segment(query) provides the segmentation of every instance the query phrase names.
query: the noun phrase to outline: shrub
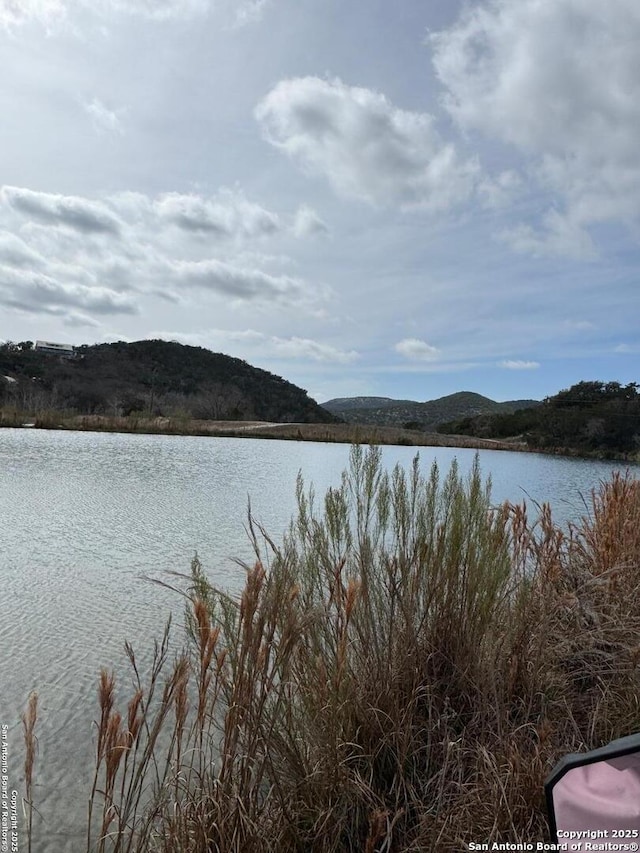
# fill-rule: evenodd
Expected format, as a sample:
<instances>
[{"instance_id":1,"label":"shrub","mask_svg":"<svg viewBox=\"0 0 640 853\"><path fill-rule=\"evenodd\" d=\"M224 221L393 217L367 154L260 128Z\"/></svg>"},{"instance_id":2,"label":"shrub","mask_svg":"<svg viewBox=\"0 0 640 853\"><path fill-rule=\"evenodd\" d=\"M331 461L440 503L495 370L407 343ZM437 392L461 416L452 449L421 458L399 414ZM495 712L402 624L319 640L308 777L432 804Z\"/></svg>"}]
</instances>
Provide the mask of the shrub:
<instances>
[{"instance_id":1,"label":"shrub","mask_svg":"<svg viewBox=\"0 0 640 853\"><path fill-rule=\"evenodd\" d=\"M565 532L554 525L547 505L532 525L524 505L494 508L476 462L465 480L454 464L443 481L435 464L425 480L416 460L410 470L382 471L380 449L355 447L339 488L329 490L321 507L299 477L297 514L280 548L250 516L249 524L256 555L240 597L232 597L210 585L197 558L192 564L188 618L189 651L170 663L166 632L146 684L140 677L132 648L128 648L137 686L125 712L114 708L115 677L102 672L97 760L87 850L201 853L212 851L459 851L471 840L526 842L547 839L541 784L554 763L566 752L595 746L638 727L639 618L635 606L640 574L640 483L619 476L593 493L591 514Z\"/></svg>"}]
</instances>

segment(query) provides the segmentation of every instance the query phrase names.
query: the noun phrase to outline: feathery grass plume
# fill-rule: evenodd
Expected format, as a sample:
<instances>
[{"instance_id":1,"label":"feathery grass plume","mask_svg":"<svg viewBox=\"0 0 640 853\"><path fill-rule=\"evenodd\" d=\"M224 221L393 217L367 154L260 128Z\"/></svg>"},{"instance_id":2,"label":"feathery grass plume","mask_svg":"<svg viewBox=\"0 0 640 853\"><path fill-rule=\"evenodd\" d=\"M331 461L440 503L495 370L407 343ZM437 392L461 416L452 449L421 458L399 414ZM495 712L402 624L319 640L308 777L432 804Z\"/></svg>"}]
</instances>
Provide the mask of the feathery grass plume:
<instances>
[{"instance_id":1,"label":"feathery grass plume","mask_svg":"<svg viewBox=\"0 0 640 853\"><path fill-rule=\"evenodd\" d=\"M100 681L98 691L98 701L100 709L100 721L98 725L98 737L96 749L96 763L92 785L88 803L87 836L87 851L91 844L91 832L94 801L97 789L100 767L105 757L107 731L114 700L114 687L115 681L113 671L110 675L106 669L102 668L100 674Z\"/></svg>"},{"instance_id":2,"label":"feathery grass plume","mask_svg":"<svg viewBox=\"0 0 640 853\"><path fill-rule=\"evenodd\" d=\"M31 853L32 845L33 793L33 771L37 741L35 735L35 728L37 717L38 694L33 691L29 697L27 710L22 716L25 746L25 802L27 825L27 851Z\"/></svg>"},{"instance_id":3,"label":"feathery grass plume","mask_svg":"<svg viewBox=\"0 0 640 853\"><path fill-rule=\"evenodd\" d=\"M608 584L614 591L619 587L628 588L636 583L640 572L640 482L632 477L628 470L624 476L616 471L609 482L601 482L599 489L592 491L590 516L584 519L579 537L585 558L592 566L595 574L608 578Z\"/></svg>"}]
</instances>

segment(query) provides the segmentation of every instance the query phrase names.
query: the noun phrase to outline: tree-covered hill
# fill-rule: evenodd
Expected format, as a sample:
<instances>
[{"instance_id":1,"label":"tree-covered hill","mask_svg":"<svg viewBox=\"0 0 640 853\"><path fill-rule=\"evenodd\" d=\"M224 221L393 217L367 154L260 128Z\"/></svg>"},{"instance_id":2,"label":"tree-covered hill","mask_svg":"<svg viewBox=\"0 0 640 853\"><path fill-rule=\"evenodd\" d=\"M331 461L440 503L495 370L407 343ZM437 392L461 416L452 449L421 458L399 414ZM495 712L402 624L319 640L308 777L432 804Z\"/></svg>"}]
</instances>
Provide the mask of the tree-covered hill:
<instances>
[{"instance_id":1,"label":"tree-covered hill","mask_svg":"<svg viewBox=\"0 0 640 853\"><path fill-rule=\"evenodd\" d=\"M545 449L558 448L572 450L582 453L606 456L627 455L631 457L640 453L640 396L638 383L632 382L626 385L615 382L583 381L546 399L537 407L509 413L490 414L453 420L440 425L438 431L445 434L454 434L496 439L518 437L525 441L532 447Z\"/></svg>"},{"instance_id":2,"label":"tree-covered hill","mask_svg":"<svg viewBox=\"0 0 640 853\"><path fill-rule=\"evenodd\" d=\"M349 423L370 424L380 426L404 426L426 431L434 430L444 421L456 420L486 413L511 411L528 406L538 405L538 401L528 400L497 402L474 392L463 391L425 402L374 397L337 398L323 403L323 407Z\"/></svg>"},{"instance_id":3,"label":"tree-covered hill","mask_svg":"<svg viewBox=\"0 0 640 853\"><path fill-rule=\"evenodd\" d=\"M128 415L132 413L228 420L261 420L278 422L331 423L339 420L316 403L301 389L280 377L252 366L244 361L202 348L159 340L145 340L129 343L122 342L77 347L75 358L65 358L36 351L30 341L0 345L0 405L11 405L30 412L51 409L86 414Z\"/></svg>"},{"instance_id":4,"label":"tree-covered hill","mask_svg":"<svg viewBox=\"0 0 640 853\"><path fill-rule=\"evenodd\" d=\"M343 412L349 415L358 412L392 408L402 405L413 405L416 401L406 400L400 400L386 397L366 396L360 396L358 397L334 398L321 405L334 413Z\"/></svg>"}]
</instances>

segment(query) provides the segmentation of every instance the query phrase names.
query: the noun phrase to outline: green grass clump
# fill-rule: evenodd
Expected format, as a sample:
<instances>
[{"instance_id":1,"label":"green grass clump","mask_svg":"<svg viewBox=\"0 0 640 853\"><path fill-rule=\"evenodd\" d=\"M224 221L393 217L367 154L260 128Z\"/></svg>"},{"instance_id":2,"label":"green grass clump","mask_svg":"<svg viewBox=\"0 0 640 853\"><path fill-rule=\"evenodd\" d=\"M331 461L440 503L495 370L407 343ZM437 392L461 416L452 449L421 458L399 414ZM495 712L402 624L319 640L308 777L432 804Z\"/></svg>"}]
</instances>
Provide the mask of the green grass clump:
<instances>
[{"instance_id":1,"label":"green grass clump","mask_svg":"<svg viewBox=\"0 0 640 853\"><path fill-rule=\"evenodd\" d=\"M454 463L444 479L435 464L425 480L416 460L409 470L382 471L380 449L354 446L340 488L329 490L321 505L298 478L296 515L281 548L250 518L256 563L246 567L246 584L237 598L210 586L197 559L192 562L188 652L171 662L166 640L158 647L150 678L144 684L129 648L137 688L124 712L116 711L114 676L102 673L96 775L92 793L87 850L192 853L220 851L458 851L471 841L548 841L541 784L552 766L566 752L593 747L639 728L640 619L636 605L640 573L640 483L618 475L594 492L588 517L564 531L555 526L547 505L533 524L524 505L494 507L477 461L466 479Z\"/></svg>"}]
</instances>

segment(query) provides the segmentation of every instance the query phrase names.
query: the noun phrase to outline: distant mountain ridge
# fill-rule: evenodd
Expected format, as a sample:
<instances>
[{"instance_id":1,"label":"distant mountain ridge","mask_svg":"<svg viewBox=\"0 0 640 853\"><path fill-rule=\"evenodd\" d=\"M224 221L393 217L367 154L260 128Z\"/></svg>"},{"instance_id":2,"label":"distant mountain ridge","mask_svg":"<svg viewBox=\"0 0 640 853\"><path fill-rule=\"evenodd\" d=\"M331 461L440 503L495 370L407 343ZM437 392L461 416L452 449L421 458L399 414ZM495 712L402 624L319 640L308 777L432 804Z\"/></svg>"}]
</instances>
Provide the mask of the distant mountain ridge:
<instances>
[{"instance_id":1,"label":"distant mountain ridge","mask_svg":"<svg viewBox=\"0 0 640 853\"><path fill-rule=\"evenodd\" d=\"M361 397L337 398L330 400L326 403L320 404L325 408L327 408L335 412L340 411L351 411L357 409L383 408L403 404L411 404L415 401L405 400L397 400L392 398L384 397L363 396Z\"/></svg>"},{"instance_id":2,"label":"distant mountain ridge","mask_svg":"<svg viewBox=\"0 0 640 853\"><path fill-rule=\"evenodd\" d=\"M540 405L539 401L528 399L498 402L474 392L462 391L433 400L422 402L381 397L367 397L335 398L321 404L325 409L349 423L357 423L384 426L401 426L412 424L414 428L430 431L434 430L443 422L487 414L511 412Z\"/></svg>"}]
</instances>

